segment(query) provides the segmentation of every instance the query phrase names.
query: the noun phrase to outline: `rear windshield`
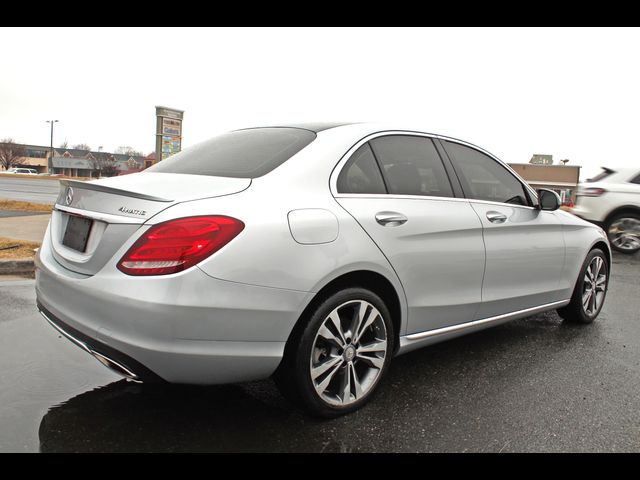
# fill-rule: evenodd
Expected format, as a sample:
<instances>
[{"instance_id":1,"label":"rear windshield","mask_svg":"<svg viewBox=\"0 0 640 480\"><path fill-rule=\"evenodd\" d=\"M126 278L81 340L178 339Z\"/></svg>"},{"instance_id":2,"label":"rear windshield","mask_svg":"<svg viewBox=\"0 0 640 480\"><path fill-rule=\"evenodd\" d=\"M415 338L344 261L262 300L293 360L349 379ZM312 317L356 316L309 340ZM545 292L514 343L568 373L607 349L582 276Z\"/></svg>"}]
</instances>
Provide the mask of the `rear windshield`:
<instances>
[{"instance_id":1,"label":"rear windshield","mask_svg":"<svg viewBox=\"0 0 640 480\"><path fill-rule=\"evenodd\" d=\"M154 165L146 170L157 172L245 178L255 178L265 175L283 163L308 145L316 138L316 134L308 130L293 128L279 128L259 128L235 131L218 136L189 148L168 158Z\"/></svg>"}]
</instances>

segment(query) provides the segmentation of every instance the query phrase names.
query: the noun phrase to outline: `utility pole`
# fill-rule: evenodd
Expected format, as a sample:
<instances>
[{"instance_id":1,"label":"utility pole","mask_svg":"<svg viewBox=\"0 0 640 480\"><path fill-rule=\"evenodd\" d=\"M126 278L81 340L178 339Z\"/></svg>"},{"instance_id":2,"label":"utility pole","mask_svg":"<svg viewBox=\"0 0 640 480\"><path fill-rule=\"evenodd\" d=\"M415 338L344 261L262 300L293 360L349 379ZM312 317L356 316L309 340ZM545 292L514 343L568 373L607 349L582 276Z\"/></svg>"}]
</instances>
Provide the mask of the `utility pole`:
<instances>
[{"instance_id":1,"label":"utility pole","mask_svg":"<svg viewBox=\"0 0 640 480\"><path fill-rule=\"evenodd\" d=\"M60 120L47 120L46 122L51 124L50 150L50 154L48 162L48 172L49 174L53 173L53 157L54 153L53 144L53 137L54 123L58 122Z\"/></svg>"}]
</instances>

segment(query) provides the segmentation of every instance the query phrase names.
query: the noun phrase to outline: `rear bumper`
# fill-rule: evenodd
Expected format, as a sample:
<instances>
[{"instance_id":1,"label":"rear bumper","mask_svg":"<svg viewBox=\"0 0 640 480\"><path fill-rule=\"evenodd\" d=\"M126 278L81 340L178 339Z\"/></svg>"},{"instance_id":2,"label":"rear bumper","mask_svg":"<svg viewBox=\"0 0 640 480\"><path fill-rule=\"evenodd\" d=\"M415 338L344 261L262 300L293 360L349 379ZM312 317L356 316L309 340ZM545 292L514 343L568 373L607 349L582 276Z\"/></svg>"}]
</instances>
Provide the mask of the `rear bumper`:
<instances>
[{"instance_id":1,"label":"rear bumper","mask_svg":"<svg viewBox=\"0 0 640 480\"><path fill-rule=\"evenodd\" d=\"M42 316L48 321L48 323L69 340L93 356L104 365L121 375L136 382L154 383L163 382L161 378L134 359L94 339L71 327L56 317L38 302L37 307Z\"/></svg>"},{"instance_id":2,"label":"rear bumper","mask_svg":"<svg viewBox=\"0 0 640 480\"><path fill-rule=\"evenodd\" d=\"M144 381L161 379L172 383L205 384L229 383L265 378L271 375L280 363L288 336L312 293L261 287L219 280L207 275L196 267L177 274L158 277L130 277L113 268L106 267L99 273L90 277L75 274L55 262L45 239L36 259L36 291L38 307L51 324L69 339L124 376Z\"/></svg>"}]
</instances>

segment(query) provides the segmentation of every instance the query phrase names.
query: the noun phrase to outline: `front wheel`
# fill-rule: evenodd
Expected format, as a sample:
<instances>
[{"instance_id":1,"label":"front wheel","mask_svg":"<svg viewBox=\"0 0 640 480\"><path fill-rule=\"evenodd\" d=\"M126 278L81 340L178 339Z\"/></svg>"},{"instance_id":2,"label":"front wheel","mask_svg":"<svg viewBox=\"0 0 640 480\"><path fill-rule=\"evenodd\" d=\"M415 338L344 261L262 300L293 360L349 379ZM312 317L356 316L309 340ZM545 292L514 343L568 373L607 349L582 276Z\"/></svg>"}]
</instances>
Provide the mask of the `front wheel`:
<instances>
[{"instance_id":1,"label":"front wheel","mask_svg":"<svg viewBox=\"0 0 640 480\"><path fill-rule=\"evenodd\" d=\"M566 306L557 310L560 316L567 321L585 324L593 322L600 312L604 303L608 286L609 276L609 271L608 260L605 254L602 250L596 248L590 251L586 258L580 271L570 303Z\"/></svg>"},{"instance_id":2,"label":"front wheel","mask_svg":"<svg viewBox=\"0 0 640 480\"><path fill-rule=\"evenodd\" d=\"M333 417L354 411L366 403L371 397L388 367L393 351L394 333L388 309L377 294L362 288L349 288L329 296L306 318L301 319L306 325L290 341L281 366L275 376L276 383L289 398L296 400L311 413L325 417Z\"/></svg>"}]
</instances>

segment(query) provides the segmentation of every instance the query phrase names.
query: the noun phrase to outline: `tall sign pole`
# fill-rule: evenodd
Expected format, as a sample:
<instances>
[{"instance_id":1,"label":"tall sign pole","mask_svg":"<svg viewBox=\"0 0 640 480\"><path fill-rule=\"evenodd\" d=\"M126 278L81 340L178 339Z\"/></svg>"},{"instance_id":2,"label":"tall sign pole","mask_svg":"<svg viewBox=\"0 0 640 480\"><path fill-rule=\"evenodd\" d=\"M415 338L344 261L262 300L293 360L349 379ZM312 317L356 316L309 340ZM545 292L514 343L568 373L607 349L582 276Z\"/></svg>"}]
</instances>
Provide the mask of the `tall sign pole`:
<instances>
[{"instance_id":1,"label":"tall sign pole","mask_svg":"<svg viewBox=\"0 0 640 480\"><path fill-rule=\"evenodd\" d=\"M53 143L53 135L54 123L58 122L60 120L48 120L45 122L50 123L51 127L50 144L50 153L48 161L48 173L53 173L53 158L54 154Z\"/></svg>"},{"instance_id":2,"label":"tall sign pole","mask_svg":"<svg viewBox=\"0 0 640 480\"><path fill-rule=\"evenodd\" d=\"M160 106L156 106L156 162L162 161L172 155L181 151L183 111Z\"/></svg>"}]
</instances>

